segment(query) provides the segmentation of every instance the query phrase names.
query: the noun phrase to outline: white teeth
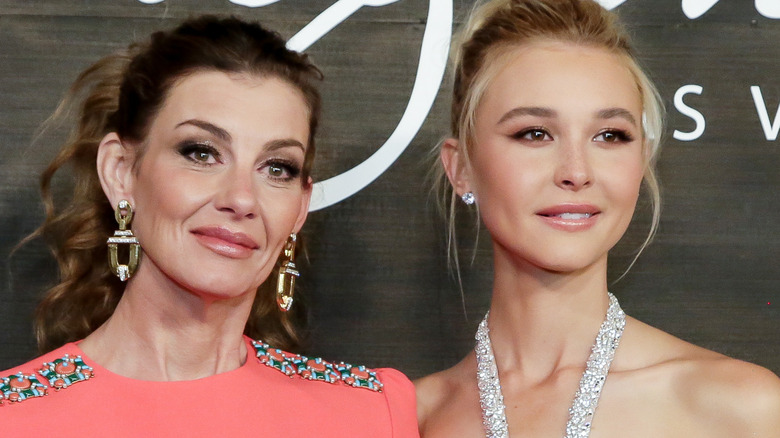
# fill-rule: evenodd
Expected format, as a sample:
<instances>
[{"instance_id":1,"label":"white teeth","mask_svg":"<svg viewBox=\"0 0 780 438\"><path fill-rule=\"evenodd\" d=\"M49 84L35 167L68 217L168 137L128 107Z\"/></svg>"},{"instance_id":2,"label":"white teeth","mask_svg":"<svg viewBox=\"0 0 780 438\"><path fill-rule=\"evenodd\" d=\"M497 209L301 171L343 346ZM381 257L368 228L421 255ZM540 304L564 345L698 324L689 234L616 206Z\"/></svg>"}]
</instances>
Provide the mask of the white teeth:
<instances>
[{"instance_id":1,"label":"white teeth","mask_svg":"<svg viewBox=\"0 0 780 438\"><path fill-rule=\"evenodd\" d=\"M556 215L556 216L566 220L571 220L586 219L588 218L592 215L588 213L562 213L558 215Z\"/></svg>"}]
</instances>

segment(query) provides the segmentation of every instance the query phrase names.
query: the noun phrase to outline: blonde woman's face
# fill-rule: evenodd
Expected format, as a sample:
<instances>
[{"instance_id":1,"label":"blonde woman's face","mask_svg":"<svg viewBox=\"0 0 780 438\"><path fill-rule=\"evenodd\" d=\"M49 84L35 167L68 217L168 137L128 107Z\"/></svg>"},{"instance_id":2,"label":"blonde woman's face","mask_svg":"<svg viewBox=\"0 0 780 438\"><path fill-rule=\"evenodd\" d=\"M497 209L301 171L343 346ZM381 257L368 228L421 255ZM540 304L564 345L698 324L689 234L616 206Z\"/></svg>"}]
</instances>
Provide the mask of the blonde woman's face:
<instances>
[{"instance_id":1,"label":"blonde woman's face","mask_svg":"<svg viewBox=\"0 0 780 438\"><path fill-rule=\"evenodd\" d=\"M607 251L612 248L624 233L633 215L643 175L641 116L641 98L633 76L619 57L602 49L550 42L541 42L519 48L509 54L505 65L490 83L476 114L475 141L470 154L469 182L479 204L482 218L493 238L495 250L518 263L527 263L549 271L563 272L579 270L606 259Z\"/></svg>"},{"instance_id":2,"label":"blonde woman's face","mask_svg":"<svg viewBox=\"0 0 780 438\"><path fill-rule=\"evenodd\" d=\"M135 217L132 227L141 244L144 254L136 277L156 278L198 294L218 299L253 292L269 275L289 234L300 229L306 216L310 191L301 174L309 134L307 106L297 90L281 80L212 72L201 72L186 77L175 84L152 125L144 145L145 151L137 166L132 188Z\"/></svg>"}]
</instances>

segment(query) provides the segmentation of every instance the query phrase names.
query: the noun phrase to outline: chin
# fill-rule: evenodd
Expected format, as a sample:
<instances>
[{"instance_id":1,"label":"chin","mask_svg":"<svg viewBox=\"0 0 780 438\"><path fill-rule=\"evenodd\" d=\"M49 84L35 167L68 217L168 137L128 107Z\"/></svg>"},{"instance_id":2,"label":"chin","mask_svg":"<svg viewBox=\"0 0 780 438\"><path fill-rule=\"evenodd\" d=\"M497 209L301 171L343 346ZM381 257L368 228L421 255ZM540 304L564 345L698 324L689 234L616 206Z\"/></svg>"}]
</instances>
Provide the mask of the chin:
<instances>
[{"instance_id":1,"label":"chin","mask_svg":"<svg viewBox=\"0 0 780 438\"><path fill-rule=\"evenodd\" d=\"M582 271L589 266L569 264L557 264L553 265L539 266L544 270L551 273L556 274L573 274Z\"/></svg>"},{"instance_id":2,"label":"chin","mask_svg":"<svg viewBox=\"0 0 780 438\"><path fill-rule=\"evenodd\" d=\"M606 254L597 257L585 255L581 253L568 253L566 254L560 254L556 257L542 258L531 260L532 264L548 272L560 274L569 274L583 271L595 265L600 261L606 258Z\"/></svg>"},{"instance_id":3,"label":"chin","mask_svg":"<svg viewBox=\"0 0 780 438\"><path fill-rule=\"evenodd\" d=\"M197 282L189 281L179 283L183 288L189 291L194 295L210 300L227 300L236 298L247 295L248 293L256 291L258 286L254 286L255 282L251 281L236 281L236 276L227 276L223 274L213 278L199 278ZM227 277L235 281L226 281Z\"/></svg>"}]
</instances>

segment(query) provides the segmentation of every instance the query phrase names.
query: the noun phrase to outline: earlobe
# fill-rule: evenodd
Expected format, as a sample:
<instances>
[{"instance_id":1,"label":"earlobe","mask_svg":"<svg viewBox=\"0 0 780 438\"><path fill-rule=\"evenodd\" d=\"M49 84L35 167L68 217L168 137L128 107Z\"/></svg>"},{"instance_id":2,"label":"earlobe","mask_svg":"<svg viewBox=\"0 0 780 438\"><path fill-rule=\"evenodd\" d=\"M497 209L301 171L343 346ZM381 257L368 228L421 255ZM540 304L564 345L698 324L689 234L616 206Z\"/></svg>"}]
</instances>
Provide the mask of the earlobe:
<instances>
[{"instance_id":1,"label":"earlobe","mask_svg":"<svg viewBox=\"0 0 780 438\"><path fill-rule=\"evenodd\" d=\"M112 206L116 206L120 200L124 199L135 205L132 193L133 167L133 155L125 146L117 134L112 132L106 135L101 141L98 147L97 160L97 171L103 190Z\"/></svg>"},{"instance_id":2,"label":"earlobe","mask_svg":"<svg viewBox=\"0 0 780 438\"><path fill-rule=\"evenodd\" d=\"M471 187L466 166L466 162L462 158L458 140L453 138L448 138L442 145L440 156L441 161L447 176L450 182L458 196L470 191Z\"/></svg>"}]
</instances>

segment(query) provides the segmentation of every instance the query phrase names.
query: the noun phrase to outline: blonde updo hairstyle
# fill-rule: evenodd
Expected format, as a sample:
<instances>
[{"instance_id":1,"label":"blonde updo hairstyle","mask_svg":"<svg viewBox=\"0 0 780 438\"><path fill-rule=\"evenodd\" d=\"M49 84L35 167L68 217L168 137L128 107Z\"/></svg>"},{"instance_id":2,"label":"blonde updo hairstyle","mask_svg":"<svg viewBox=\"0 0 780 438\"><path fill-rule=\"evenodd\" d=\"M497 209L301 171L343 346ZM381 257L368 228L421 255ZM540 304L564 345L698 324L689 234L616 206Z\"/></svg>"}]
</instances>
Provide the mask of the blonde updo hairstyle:
<instances>
[{"instance_id":1,"label":"blonde updo hairstyle","mask_svg":"<svg viewBox=\"0 0 780 438\"><path fill-rule=\"evenodd\" d=\"M536 42L553 41L604 49L621 57L633 75L641 97L643 110L642 125L644 160L644 182L650 196L653 210L650 232L637 253L637 257L651 240L657 228L660 215L660 189L655 173L655 164L663 128L664 106L655 87L639 65L631 48L628 35L617 21L617 17L592 0L494 0L476 6L464 28L454 42L451 55L454 74L451 114L451 136L458 140L459 164L468 168L471 150L475 147L475 123L476 113L487 88L516 48ZM455 244L455 209L459 199L446 177L443 167L439 161L436 177L439 183L438 191L448 222L449 252L454 258L455 266L459 266Z\"/></svg>"}]
</instances>

